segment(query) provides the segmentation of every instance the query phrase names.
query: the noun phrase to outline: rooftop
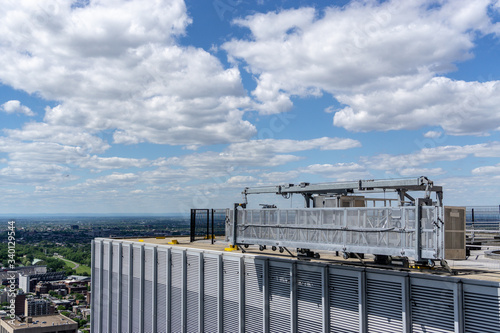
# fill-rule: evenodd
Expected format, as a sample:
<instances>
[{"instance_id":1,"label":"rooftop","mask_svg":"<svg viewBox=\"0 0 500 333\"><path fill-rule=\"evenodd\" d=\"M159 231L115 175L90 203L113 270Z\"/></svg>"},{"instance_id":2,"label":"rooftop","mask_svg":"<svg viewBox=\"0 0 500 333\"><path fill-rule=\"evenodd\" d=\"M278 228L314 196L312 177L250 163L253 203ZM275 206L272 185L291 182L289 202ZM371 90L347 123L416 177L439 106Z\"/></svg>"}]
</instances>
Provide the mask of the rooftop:
<instances>
[{"instance_id":1,"label":"rooftop","mask_svg":"<svg viewBox=\"0 0 500 333\"><path fill-rule=\"evenodd\" d=\"M53 314L55 315L34 316L30 316L32 319L32 323L28 323L26 317L23 322L22 322L17 319L13 320L13 321L7 318L2 319L2 325L5 326L6 324L12 328L16 329L35 328L39 328L57 326L61 326L68 325L68 329L74 329L78 327L77 323L69 318L59 314Z\"/></svg>"},{"instance_id":2,"label":"rooftop","mask_svg":"<svg viewBox=\"0 0 500 333\"><path fill-rule=\"evenodd\" d=\"M483 246L482 250L471 250L470 256L465 260L447 260L448 264L452 270L453 274L441 267L438 263L434 269L421 269L405 268L396 265L390 266L375 265L373 259L373 255L366 255L362 261L356 258L343 259L341 252L337 257L336 252L320 251L316 251L321 255L320 259L310 259L314 262L328 263L339 265L348 265L373 267L385 269L394 269L402 271L419 272L428 274L449 275L453 275L463 278L500 282L500 259L490 258L484 253L493 250L500 250L500 246ZM216 251L224 251L228 246L228 242L222 237L216 238L213 245L210 240L202 240L191 242L189 237L173 237L169 238L117 238L112 241L120 241L156 245L165 245L174 247ZM243 252L247 255L281 257L285 259L301 260L296 257L292 257L286 251L282 253L268 249L260 251L258 246L250 246L247 248L240 249L236 252L242 253ZM169 244L172 240L176 240L179 244ZM295 249L289 249L294 256L295 254ZM108 238L96 238L99 240L105 240Z\"/></svg>"}]
</instances>

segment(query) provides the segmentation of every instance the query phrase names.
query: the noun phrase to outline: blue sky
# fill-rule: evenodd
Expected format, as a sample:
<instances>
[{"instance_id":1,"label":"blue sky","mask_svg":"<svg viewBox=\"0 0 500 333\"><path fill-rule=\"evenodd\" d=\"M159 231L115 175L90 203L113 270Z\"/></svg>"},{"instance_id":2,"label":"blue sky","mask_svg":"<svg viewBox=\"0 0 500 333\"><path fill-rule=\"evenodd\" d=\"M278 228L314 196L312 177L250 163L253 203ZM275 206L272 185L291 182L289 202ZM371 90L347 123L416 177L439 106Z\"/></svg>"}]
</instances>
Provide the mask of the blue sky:
<instances>
[{"instance_id":1,"label":"blue sky","mask_svg":"<svg viewBox=\"0 0 500 333\"><path fill-rule=\"evenodd\" d=\"M495 0L455 1L312 1L223 0L91 1L3 1L0 22L0 213L159 213L186 212L190 208L227 207L241 199L241 190L247 186L426 176L444 187L445 205L498 205L500 201L500 42L500 2Z\"/></svg>"}]
</instances>

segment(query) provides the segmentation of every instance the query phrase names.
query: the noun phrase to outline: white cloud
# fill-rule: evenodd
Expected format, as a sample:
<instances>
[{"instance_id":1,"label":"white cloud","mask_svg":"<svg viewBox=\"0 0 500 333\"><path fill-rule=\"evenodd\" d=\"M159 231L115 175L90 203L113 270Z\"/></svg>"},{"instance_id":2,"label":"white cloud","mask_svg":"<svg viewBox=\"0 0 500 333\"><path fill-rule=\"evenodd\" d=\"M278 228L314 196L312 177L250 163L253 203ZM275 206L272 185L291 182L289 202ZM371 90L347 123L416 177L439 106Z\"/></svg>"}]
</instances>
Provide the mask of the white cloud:
<instances>
[{"instance_id":1,"label":"white cloud","mask_svg":"<svg viewBox=\"0 0 500 333\"><path fill-rule=\"evenodd\" d=\"M360 142L356 140L343 138L332 138L325 137L321 138L306 140L269 139L259 140L251 140L246 142L230 144L224 151L219 153L210 151L202 153L196 153L180 157L175 157L157 162L158 165L177 165L198 170L202 172L210 170L216 170L220 173L225 174L233 172L235 168L240 171L249 167L272 167L281 165L302 159L301 157L289 154L291 153L309 150L343 150L361 146Z\"/></svg>"},{"instance_id":2,"label":"white cloud","mask_svg":"<svg viewBox=\"0 0 500 333\"><path fill-rule=\"evenodd\" d=\"M251 35L248 40L234 39L222 45L233 61L243 60L258 82L253 92L262 113L276 113L291 109L291 96L319 95L323 92L330 93L345 106L334 115L334 124L355 131L411 129L429 125L441 125L445 132L455 135L467 134L484 135L488 132L500 128L499 106L500 86L496 81L482 83L457 81L437 76L455 69L455 62L470 59L476 36L493 32L495 28L488 14L490 0L468 1L464 0L444 1L393 1L380 2L373 1L354 1L345 7L331 7L319 12L311 8L301 8L272 13L250 15L233 23L250 29Z\"/></svg>"},{"instance_id":3,"label":"white cloud","mask_svg":"<svg viewBox=\"0 0 500 333\"><path fill-rule=\"evenodd\" d=\"M252 183L256 181L256 178L255 178L251 176L234 176L230 178L227 181L228 184L236 184L240 185L243 184L247 184Z\"/></svg>"},{"instance_id":4,"label":"white cloud","mask_svg":"<svg viewBox=\"0 0 500 333\"><path fill-rule=\"evenodd\" d=\"M500 157L500 142L494 141L492 142L472 145L458 146L440 146L433 148L424 148L414 153L398 155L382 154L371 157L362 157L361 160L367 167L377 170L383 170L392 171L397 170L401 171L406 169L411 170L422 165L440 161L454 161L463 159L469 156L482 157ZM431 170L440 171L437 169L429 169Z\"/></svg>"},{"instance_id":5,"label":"white cloud","mask_svg":"<svg viewBox=\"0 0 500 333\"><path fill-rule=\"evenodd\" d=\"M422 84L391 89L381 90L375 92L347 95L338 95L337 99L348 106L337 112L334 117L334 124L355 131L386 130L414 129L426 126L440 125L448 134L457 135L486 135L488 131L500 129L500 81L492 81L483 83L475 82L456 81L442 77L435 77Z\"/></svg>"},{"instance_id":6,"label":"white cloud","mask_svg":"<svg viewBox=\"0 0 500 333\"><path fill-rule=\"evenodd\" d=\"M21 105L21 102L17 100L10 100L0 106L0 111L11 114L14 113L19 113L24 114L28 116L33 116L35 115L33 111L29 108L27 106Z\"/></svg>"},{"instance_id":7,"label":"white cloud","mask_svg":"<svg viewBox=\"0 0 500 333\"><path fill-rule=\"evenodd\" d=\"M423 134L425 135L422 135L426 138L439 138L442 134L442 132L438 131L429 131Z\"/></svg>"},{"instance_id":8,"label":"white cloud","mask_svg":"<svg viewBox=\"0 0 500 333\"><path fill-rule=\"evenodd\" d=\"M303 173L307 173L312 174L319 175L325 178L332 178L338 180L346 180L361 179L365 178L370 177L370 173L366 169L365 167L356 163L337 163L335 164L318 164L310 165L304 168L300 168L299 171Z\"/></svg>"},{"instance_id":9,"label":"white cloud","mask_svg":"<svg viewBox=\"0 0 500 333\"><path fill-rule=\"evenodd\" d=\"M406 177L409 176L430 176L441 175L447 173L441 168L403 168L398 170L399 175Z\"/></svg>"},{"instance_id":10,"label":"white cloud","mask_svg":"<svg viewBox=\"0 0 500 333\"><path fill-rule=\"evenodd\" d=\"M472 170L472 174L477 175L487 175L500 176L500 164L496 164L498 165L490 166L484 166L476 168Z\"/></svg>"},{"instance_id":11,"label":"white cloud","mask_svg":"<svg viewBox=\"0 0 500 333\"><path fill-rule=\"evenodd\" d=\"M146 2L136 1L90 1L85 7L72 7L71 2L61 0L35 5L28 1L8 2L0 14L0 33L4 42L0 46L0 62L10 65L0 67L0 79L3 83L30 93L36 93L46 99L59 101L58 105L47 109L44 122L50 126L81 127L94 132L105 130L114 131L114 142L128 144L142 142L177 145L198 145L235 142L250 138L256 131L252 124L242 119L244 111L251 104L242 86L240 73L236 67L225 69L217 58L202 49L179 46L176 38L183 34L191 20L187 15L185 4L182 0Z\"/></svg>"}]
</instances>

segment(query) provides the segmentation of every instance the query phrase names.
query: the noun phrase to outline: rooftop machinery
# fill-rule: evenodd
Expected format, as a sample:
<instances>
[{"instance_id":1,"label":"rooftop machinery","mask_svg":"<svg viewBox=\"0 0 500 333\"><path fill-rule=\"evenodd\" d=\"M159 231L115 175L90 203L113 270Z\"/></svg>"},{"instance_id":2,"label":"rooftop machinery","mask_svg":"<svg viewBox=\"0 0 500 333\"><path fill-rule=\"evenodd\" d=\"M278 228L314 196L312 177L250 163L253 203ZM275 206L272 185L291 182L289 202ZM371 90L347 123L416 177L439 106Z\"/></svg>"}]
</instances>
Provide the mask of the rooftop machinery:
<instances>
[{"instance_id":1,"label":"rooftop machinery","mask_svg":"<svg viewBox=\"0 0 500 333\"><path fill-rule=\"evenodd\" d=\"M445 259L465 259L465 207L443 207L443 188L436 185L426 177L407 179L365 180L331 183L312 184L306 183L249 188L243 189L244 203L235 205L228 217L226 227L226 236L233 245L259 245L261 250L271 247L282 252L288 248L296 248L298 254L313 257L320 257L312 250L341 251L346 258L353 254L373 254L378 262L386 262L388 258L411 258L418 264L432 266L437 259L446 266ZM263 205L263 209L246 209L248 195L274 193L288 199L294 194L301 194L305 200L305 208L297 209L279 209L272 205ZM383 197L376 196L369 198L365 196L375 193L384 193ZM386 194L393 197L386 199ZM435 194L435 200L430 197Z\"/></svg>"}]
</instances>

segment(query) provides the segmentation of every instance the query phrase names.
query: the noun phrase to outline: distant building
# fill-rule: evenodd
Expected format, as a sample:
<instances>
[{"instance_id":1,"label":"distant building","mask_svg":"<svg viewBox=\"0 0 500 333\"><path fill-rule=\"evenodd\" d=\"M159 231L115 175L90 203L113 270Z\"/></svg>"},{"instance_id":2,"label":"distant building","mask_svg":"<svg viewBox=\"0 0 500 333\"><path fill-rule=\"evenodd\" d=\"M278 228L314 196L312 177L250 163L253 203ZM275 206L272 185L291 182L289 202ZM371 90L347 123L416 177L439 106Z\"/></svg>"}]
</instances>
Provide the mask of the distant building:
<instances>
[{"instance_id":1,"label":"distant building","mask_svg":"<svg viewBox=\"0 0 500 333\"><path fill-rule=\"evenodd\" d=\"M19 290L15 300L15 315L24 315L24 307L26 295L20 290ZM0 303L10 302L10 300L9 296L10 290L9 289L5 289L0 292Z\"/></svg>"},{"instance_id":2,"label":"distant building","mask_svg":"<svg viewBox=\"0 0 500 333\"><path fill-rule=\"evenodd\" d=\"M40 281L53 281L62 280L66 277L65 272L50 272L51 273L25 275L20 274L19 279L19 288L24 289L22 290L27 293L32 292L36 289L35 288L36 284Z\"/></svg>"},{"instance_id":3,"label":"distant building","mask_svg":"<svg viewBox=\"0 0 500 333\"><path fill-rule=\"evenodd\" d=\"M77 225L71 225L71 229L74 230L78 230L79 228L79 226Z\"/></svg>"},{"instance_id":4,"label":"distant building","mask_svg":"<svg viewBox=\"0 0 500 333\"><path fill-rule=\"evenodd\" d=\"M58 314L56 315L29 317L26 318L22 321L16 319L12 321L8 318L0 319L0 333L74 333L78 333L78 324L74 321L62 315Z\"/></svg>"},{"instance_id":5,"label":"distant building","mask_svg":"<svg viewBox=\"0 0 500 333\"><path fill-rule=\"evenodd\" d=\"M26 316L36 316L53 314L54 312L54 307L49 300L32 298L30 299L26 299L25 302L25 308L24 312Z\"/></svg>"},{"instance_id":6,"label":"distant building","mask_svg":"<svg viewBox=\"0 0 500 333\"><path fill-rule=\"evenodd\" d=\"M0 272L0 278L3 284L5 285L11 282L8 281L13 277L13 275L16 280L18 279L20 275L25 275L42 274L47 272L47 267L45 266L28 266L24 267L16 267L16 268L11 270L11 269L2 268Z\"/></svg>"},{"instance_id":7,"label":"distant building","mask_svg":"<svg viewBox=\"0 0 500 333\"><path fill-rule=\"evenodd\" d=\"M15 315L19 316L25 314L25 304L26 296L22 291L18 293L15 298Z\"/></svg>"}]
</instances>

